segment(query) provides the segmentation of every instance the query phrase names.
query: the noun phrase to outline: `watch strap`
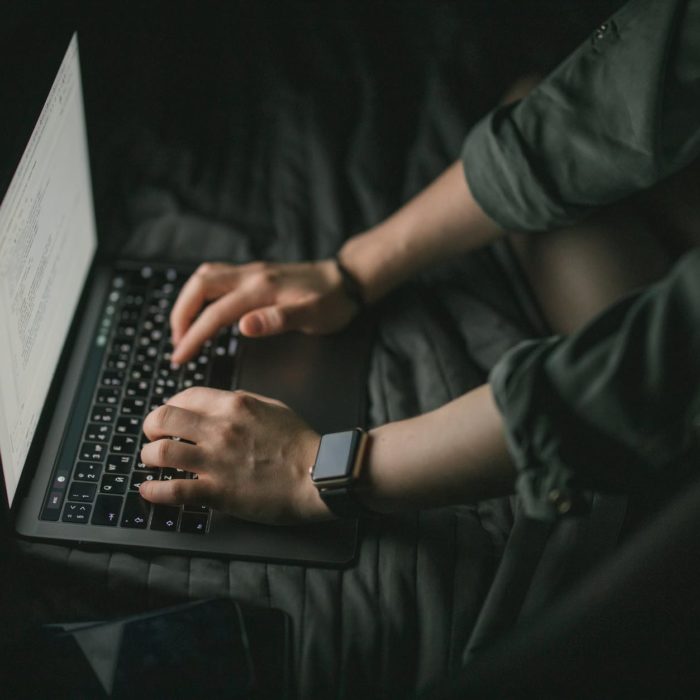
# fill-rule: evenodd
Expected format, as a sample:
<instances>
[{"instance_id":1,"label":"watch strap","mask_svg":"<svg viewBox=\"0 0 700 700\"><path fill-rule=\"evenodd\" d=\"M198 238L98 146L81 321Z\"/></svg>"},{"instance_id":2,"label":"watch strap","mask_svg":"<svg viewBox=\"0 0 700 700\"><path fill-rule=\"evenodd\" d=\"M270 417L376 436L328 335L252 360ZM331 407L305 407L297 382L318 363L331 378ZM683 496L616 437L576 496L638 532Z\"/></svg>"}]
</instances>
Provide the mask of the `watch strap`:
<instances>
[{"instance_id":1,"label":"watch strap","mask_svg":"<svg viewBox=\"0 0 700 700\"><path fill-rule=\"evenodd\" d=\"M331 512L341 518L355 518L364 515L376 515L364 506L355 495L351 487L334 487L336 488L320 489L319 492L320 496Z\"/></svg>"}]
</instances>

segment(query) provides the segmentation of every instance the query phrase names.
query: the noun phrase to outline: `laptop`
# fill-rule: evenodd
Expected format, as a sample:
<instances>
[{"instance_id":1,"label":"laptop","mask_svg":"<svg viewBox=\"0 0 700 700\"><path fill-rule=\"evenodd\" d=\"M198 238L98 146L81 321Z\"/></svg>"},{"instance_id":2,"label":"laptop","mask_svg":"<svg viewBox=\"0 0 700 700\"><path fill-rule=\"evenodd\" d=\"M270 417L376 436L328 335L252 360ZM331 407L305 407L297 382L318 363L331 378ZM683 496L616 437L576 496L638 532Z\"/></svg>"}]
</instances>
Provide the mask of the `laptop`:
<instances>
[{"instance_id":1,"label":"laptop","mask_svg":"<svg viewBox=\"0 0 700 700\"><path fill-rule=\"evenodd\" d=\"M314 337L297 334L254 340L240 336L235 327L222 328L191 362L175 370L169 361L168 313L191 268L167 263L110 262L100 260L93 204L77 37L74 33L29 140L0 205L0 454L5 505L15 530L21 537L93 547L139 548L193 554L341 566L353 560L357 549L358 523L352 519L295 527L265 526L242 521L200 505L154 506L139 497L138 484L145 479L174 479L194 477L178 468L153 470L140 463L143 418L152 409L186 387L199 385L249 390L285 401L321 434L363 425L369 334L367 324L361 322L334 336Z\"/></svg>"}]
</instances>

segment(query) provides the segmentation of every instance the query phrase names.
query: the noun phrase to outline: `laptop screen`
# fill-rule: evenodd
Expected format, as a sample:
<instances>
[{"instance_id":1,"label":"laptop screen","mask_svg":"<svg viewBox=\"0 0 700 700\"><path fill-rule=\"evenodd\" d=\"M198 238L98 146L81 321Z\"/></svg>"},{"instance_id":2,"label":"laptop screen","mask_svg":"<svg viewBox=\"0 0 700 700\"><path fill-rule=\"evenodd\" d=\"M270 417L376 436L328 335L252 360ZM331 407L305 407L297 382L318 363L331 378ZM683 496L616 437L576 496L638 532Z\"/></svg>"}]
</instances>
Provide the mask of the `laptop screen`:
<instances>
[{"instance_id":1,"label":"laptop screen","mask_svg":"<svg viewBox=\"0 0 700 700\"><path fill-rule=\"evenodd\" d=\"M0 206L0 452L8 500L11 506L59 358L97 246L80 75L77 36L72 39L17 169Z\"/></svg>"}]
</instances>

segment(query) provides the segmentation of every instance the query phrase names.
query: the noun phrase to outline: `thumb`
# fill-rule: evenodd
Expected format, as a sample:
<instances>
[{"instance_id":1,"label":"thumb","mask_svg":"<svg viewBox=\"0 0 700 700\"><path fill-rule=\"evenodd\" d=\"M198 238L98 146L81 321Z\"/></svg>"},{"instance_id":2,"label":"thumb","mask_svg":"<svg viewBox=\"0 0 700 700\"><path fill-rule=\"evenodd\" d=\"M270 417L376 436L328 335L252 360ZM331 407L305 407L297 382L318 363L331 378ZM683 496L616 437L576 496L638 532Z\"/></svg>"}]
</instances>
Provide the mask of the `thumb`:
<instances>
[{"instance_id":1,"label":"thumb","mask_svg":"<svg viewBox=\"0 0 700 700\"><path fill-rule=\"evenodd\" d=\"M308 311L308 305L305 301L292 304L270 306L256 309L242 316L239 322L239 328L243 335L251 337L262 337L299 329L304 324Z\"/></svg>"}]
</instances>

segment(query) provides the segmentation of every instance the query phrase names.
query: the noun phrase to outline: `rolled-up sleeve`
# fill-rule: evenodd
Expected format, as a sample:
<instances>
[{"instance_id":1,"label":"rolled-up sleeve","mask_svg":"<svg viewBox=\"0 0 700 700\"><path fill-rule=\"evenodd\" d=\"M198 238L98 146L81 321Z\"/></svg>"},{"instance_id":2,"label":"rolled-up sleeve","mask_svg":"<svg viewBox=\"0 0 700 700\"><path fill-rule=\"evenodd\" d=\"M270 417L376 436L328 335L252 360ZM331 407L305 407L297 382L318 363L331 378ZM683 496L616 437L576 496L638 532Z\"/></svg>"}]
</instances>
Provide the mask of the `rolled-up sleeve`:
<instances>
[{"instance_id":1,"label":"rolled-up sleeve","mask_svg":"<svg viewBox=\"0 0 700 700\"><path fill-rule=\"evenodd\" d=\"M700 426L700 249L687 254L663 281L613 306L575 335L522 343L504 356L491 373L490 382L505 425L508 442L518 470L516 486L529 516L548 521L585 507L585 492L589 489L612 492L632 492L680 481L691 470L697 470L697 437Z\"/></svg>"},{"instance_id":2,"label":"rolled-up sleeve","mask_svg":"<svg viewBox=\"0 0 700 700\"><path fill-rule=\"evenodd\" d=\"M472 195L488 215L506 229L527 231L548 230L577 222L600 207L648 187L685 166L700 154L700 0L632 0L605 23L527 97L516 104L496 109L474 127L463 144L462 159Z\"/></svg>"}]
</instances>

